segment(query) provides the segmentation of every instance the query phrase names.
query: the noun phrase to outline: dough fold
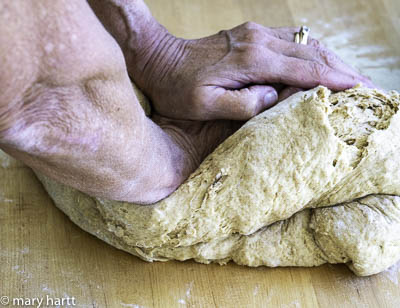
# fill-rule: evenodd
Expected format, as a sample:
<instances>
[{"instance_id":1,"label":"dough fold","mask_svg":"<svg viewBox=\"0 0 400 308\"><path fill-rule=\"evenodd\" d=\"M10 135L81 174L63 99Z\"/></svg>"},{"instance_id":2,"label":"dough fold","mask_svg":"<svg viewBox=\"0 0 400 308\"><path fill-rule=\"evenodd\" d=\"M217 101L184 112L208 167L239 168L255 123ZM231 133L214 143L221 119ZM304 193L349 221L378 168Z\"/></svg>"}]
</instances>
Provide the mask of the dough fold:
<instances>
[{"instance_id":1,"label":"dough fold","mask_svg":"<svg viewBox=\"0 0 400 308\"><path fill-rule=\"evenodd\" d=\"M375 90L358 87L334 94L324 87L318 87L310 91L298 93L252 119L208 156L188 180L166 199L150 206L93 198L41 175L37 175L57 206L82 228L112 245L149 261L182 260L192 259L204 263L216 262L224 264L230 261L249 266L315 266L325 263L345 263L358 275L370 275L384 270L400 259L400 196L400 129L399 94L393 91L388 94Z\"/></svg>"}]
</instances>

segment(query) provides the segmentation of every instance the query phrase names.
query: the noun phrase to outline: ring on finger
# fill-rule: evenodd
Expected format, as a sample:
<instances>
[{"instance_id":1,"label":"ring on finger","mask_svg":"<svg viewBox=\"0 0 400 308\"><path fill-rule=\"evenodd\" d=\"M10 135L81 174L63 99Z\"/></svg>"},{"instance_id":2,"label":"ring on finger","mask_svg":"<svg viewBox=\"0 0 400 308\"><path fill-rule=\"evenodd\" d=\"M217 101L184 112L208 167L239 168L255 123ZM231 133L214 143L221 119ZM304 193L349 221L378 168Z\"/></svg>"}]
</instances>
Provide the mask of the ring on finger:
<instances>
[{"instance_id":1,"label":"ring on finger","mask_svg":"<svg viewBox=\"0 0 400 308\"><path fill-rule=\"evenodd\" d=\"M310 30L310 28L306 26L301 26L300 31L295 33L295 37L294 42L300 44L307 45L308 38Z\"/></svg>"}]
</instances>

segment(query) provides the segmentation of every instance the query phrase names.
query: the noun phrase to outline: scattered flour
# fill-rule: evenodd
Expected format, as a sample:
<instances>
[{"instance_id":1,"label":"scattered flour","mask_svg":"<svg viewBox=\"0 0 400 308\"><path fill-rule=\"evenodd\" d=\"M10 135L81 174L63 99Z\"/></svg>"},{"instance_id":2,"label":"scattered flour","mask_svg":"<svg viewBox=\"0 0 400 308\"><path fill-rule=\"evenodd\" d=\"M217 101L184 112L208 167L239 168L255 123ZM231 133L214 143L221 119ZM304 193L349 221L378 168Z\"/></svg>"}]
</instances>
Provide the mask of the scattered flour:
<instances>
[{"instance_id":1,"label":"scattered flour","mask_svg":"<svg viewBox=\"0 0 400 308\"><path fill-rule=\"evenodd\" d=\"M284 308L301 308L301 305L299 301L295 300L296 301L293 301L287 304L283 304L279 307Z\"/></svg>"},{"instance_id":2,"label":"scattered flour","mask_svg":"<svg viewBox=\"0 0 400 308\"><path fill-rule=\"evenodd\" d=\"M194 284L194 281L189 282L191 283L186 284L187 290L186 288L185 297L187 299L182 298L180 300L179 298L177 302L182 305L187 305L187 300L189 300L191 296L191 292Z\"/></svg>"},{"instance_id":3,"label":"scattered flour","mask_svg":"<svg viewBox=\"0 0 400 308\"><path fill-rule=\"evenodd\" d=\"M179 299L178 302L179 304L186 305L186 301L183 299Z\"/></svg>"},{"instance_id":4,"label":"scattered flour","mask_svg":"<svg viewBox=\"0 0 400 308\"><path fill-rule=\"evenodd\" d=\"M145 307L140 305L134 304L128 304L121 302L120 301L120 305L123 307L136 308L145 308Z\"/></svg>"},{"instance_id":5,"label":"scattered flour","mask_svg":"<svg viewBox=\"0 0 400 308\"><path fill-rule=\"evenodd\" d=\"M20 277L22 283L25 284L27 283L29 279L31 279L33 275L29 272L24 269L23 269L18 265L16 265L12 267L13 271Z\"/></svg>"},{"instance_id":6,"label":"scattered flour","mask_svg":"<svg viewBox=\"0 0 400 308\"><path fill-rule=\"evenodd\" d=\"M256 296L258 293L259 289L259 285L256 285L253 292L253 296Z\"/></svg>"},{"instance_id":7,"label":"scattered flour","mask_svg":"<svg viewBox=\"0 0 400 308\"><path fill-rule=\"evenodd\" d=\"M381 275L389 280L394 284L397 286L399 285L400 267L400 262L397 263L385 271L381 273Z\"/></svg>"},{"instance_id":8,"label":"scattered flour","mask_svg":"<svg viewBox=\"0 0 400 308\"><path fill-rule=\"evenodd\" d=\"M21 255L28 254L30 251L29 247L24 247L21 251L20 249L20 253L23 254Z\"/></svg>"},{"instance_id":9,"label":"scattered flour","mask_svg":"<svg viewBox=\"0 0 400 308\"><path fill-rule=\"evenodd\" d=\"M48 287L48 285L44 284L41 285L42 292L45 292L49 294L54 294L54 290Z\"/></svg>"},{"instance_id":10,"label":"scattered flour","mask_svg":"<svg viewBox=\"0 0 400 308\"><path fill-rule=\"evenodd\" d=\"M189 298L190 298L192 288L194 284L194 281L192 281L187 285L188 287L186 291L186 297Z\"/></svg>"},{"instance_id":11,"label":"scattered flour","mask_svg":"<svg viewBox=\"0 0 400 308\"><path fill-rule=\"evenodd\" d=\"M3 196L2 195L0 192L0 203L14 203L15 201L15 200L7 198Z\"/></svg>"}]
</instances>

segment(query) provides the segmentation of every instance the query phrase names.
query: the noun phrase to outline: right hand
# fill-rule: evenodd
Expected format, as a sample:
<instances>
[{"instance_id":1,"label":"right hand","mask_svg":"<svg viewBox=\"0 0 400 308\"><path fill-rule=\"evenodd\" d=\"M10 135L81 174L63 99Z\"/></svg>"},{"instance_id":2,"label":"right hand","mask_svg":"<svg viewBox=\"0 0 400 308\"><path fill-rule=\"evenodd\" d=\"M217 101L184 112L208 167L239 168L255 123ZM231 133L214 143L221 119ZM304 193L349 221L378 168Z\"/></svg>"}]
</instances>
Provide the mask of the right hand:
<instances>
[{"instance_id":1,"label":"right hand","mask_svg":"<svg viewBox=\"0 0 400 308\"><path fill-rule=\"evenodd\" d=\"M183 120L173 119L161 116L155 113L154 112L151 119L167 133L186 154L187 158L187 165L184 167L188 175L194 171L208 155L216 149L218 145L238 130L246 121L224 120L196 121L190 120ZM301 90L302 89L291 87L287 87L280 92L278 102L282 101L291 95Z\"/></svg>"},{"instance_id":2,"label":"right hand","mask_svg":"<svg viewBox=\"0 0 400 308\"><path fill-rule=\"evenodd\" d=\"M162 128L164 132L168 134L185 153L187 158L187 164L184 166L185 172L188 175L194 171L209 154L215 150L215 148L242 126L244 123L243 121L223 120L204 121L182 120L173 119L164 117L157 114L153 114L152 119L156 124Z\"/></svg>"}]
</instances>

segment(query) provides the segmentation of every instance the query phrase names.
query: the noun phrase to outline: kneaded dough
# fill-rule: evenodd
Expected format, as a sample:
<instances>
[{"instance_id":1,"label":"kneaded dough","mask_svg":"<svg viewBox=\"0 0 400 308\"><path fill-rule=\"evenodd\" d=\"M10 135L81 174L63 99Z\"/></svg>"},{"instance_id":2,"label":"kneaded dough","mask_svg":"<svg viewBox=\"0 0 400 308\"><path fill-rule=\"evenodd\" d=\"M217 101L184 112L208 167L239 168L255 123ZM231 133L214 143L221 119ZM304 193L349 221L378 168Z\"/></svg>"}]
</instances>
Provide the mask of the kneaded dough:
<instances>
[{"instance_id":1,"label":"kneaded dough","mask_svg":"<svg viewBox=\"0 0 400 308\"><path fill-rule=\"evenodd\" d=\"M218 262L223 265L231 260L239 264L251 266L315 266L325 263L345 263L358 275L370 275L384 270L400 259L400 96L395 90L388 94L375 90L359 87L334 94L324 87L318 87L310 91L298 93L252 119L208 156L186 182L167 198L155 204L147 206L94 198L58 183L42 175L37 174L57 206L69 216L80 227L112 245L148 261L184 260L193 259L202 263Z\"/></svg>"}]
</instances>

